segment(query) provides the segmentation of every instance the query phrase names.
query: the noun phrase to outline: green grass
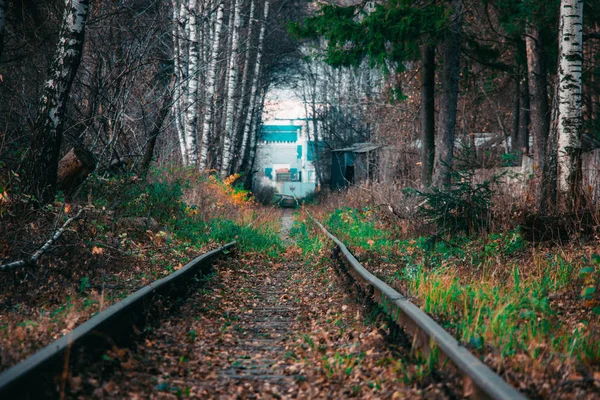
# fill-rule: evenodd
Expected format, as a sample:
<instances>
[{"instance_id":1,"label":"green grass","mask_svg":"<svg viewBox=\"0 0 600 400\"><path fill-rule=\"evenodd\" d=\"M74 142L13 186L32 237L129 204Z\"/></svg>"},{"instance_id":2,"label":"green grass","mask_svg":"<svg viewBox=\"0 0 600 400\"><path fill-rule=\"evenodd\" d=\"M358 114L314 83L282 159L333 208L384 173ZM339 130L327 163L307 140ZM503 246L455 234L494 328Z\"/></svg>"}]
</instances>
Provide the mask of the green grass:
<instances>
[{"instance_id":1,"label":"green grass","mask_svg":"<svg viewBox=\"0 0 600 400\"><path fill-rule=\"evenodd\" d=\"M155 179L149 182L130 184L127 176L120 177L101 182L95 185L93 181L88 189L95 197L95 203L98 207L105 206L110 207L111 203L118 203L120 215L143 217L150 217L156 220L162 228L172 232L176 238L185 242L180 246L200 246L210 242L224 244L234 240L238 242L237 249L243 252L261 252L270 257L278 257L284 251L284 246L279 237L278 227L266 224L259 227L243 225L229 218L206 219L194 212L195 206L188 206L183 199L185 190L193 185L189 178L167 179L162 177L172 175L172 171L154 171ZM248 195L236 186L233 190L233 195L242 196ZM101 234L110 228L98 223L98 228ZM187 176L181 170L179 176ZM175 246L174 242L166 245ZM197 179L206 179L202 177Z\"/></svg>"},{"instance_id":2,"label":"green grass","mask_svg":"<svg viewBox=\"0 0 600 400\"><path fill-rule=\"evenodd\" d=\"M599 280L596 275L600 265L590 266L591 261L581 258L568 261L563 257L560 248L537 251L524 241L518 231L491 234L480 237L460 238L451 241L437 241L422 237L409 240L396 240L393 232L382 227L369 209L356 209L344 208L333 211L325 220L326 227L352 250L391 267L379 271L378 275L393 286L400 287L410 296L416 297L423 310L434 316L461 341L475 348L492 348L505 358L522 352L535 359L543 355L564 359L574 357L587 363L596 364L600 362L600 343L597 332L588 329L589 322L581 318L576 326L566 326L552 306L548 295L560 296L587 282L581 297L582 305L586 295L591 298ZM314 239L304 238L298 243L312 249Z\"/></svg>"},{"instance_id":3,"label":"green grass","mask_svg":"<svg viewBox=\"0 0 600 400\"><path fill-rule=\"evenodd\" d=\"M290 235L295 241L299 248L301 248L303 255L312 254L317 254L326 248L326 243L321 234L319 235L311 234L311 230L315 228L315 226L310 220L302 221L296 218L292 227L290 230Z\"/></svg>"}]
</instances>

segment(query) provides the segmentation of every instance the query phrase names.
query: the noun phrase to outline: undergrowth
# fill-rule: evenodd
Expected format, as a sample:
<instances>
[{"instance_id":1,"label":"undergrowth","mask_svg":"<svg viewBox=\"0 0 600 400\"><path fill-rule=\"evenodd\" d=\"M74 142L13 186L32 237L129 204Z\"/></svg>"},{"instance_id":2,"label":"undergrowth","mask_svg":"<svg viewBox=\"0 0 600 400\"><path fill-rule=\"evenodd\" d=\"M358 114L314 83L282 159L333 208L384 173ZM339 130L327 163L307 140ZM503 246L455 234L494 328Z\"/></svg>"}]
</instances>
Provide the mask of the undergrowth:
<instances>
[{"instance_id":1,"label":"undergrowth","mask_svg":"<svg viewBox=\"0 0 600 400\"><path fill-rule=\"evenodd\" d=\"M239 176L234 175L224 180L183 169L177 170L154 170L148 182L131 184L126 176L91 184L86 194L94 197L96 206L117 208L119 215L131 217L149 217L157 221L162 230L172 232L176 238L185 241L194 246L215 242L222 244L236 240L240 251L263 252L271 256L277 256L283 248L279 235L277 224L252 225L252 221L256 218L256 209L250 192L243 189L242 185L233 185ZM207 202L213 206L209 209L202 206Z\"/></svg>"},{"instance_id":2,"label":"undergrowth","mask_svg":"<svg viewBox=\"0 0 600 400\"><path fill-rule=\"evenodd\" d=\"M7 368L70 330L90 317L142 287L177 270L197 256L233 240L237 241L236 252L244 257L250 253L270 257L280 257L284 250L279 234L278 216L256 206L249 192L234 184L236 176L221 180L186 169L168 168L153 171L145 181L129 175L106 178L97 176L90 177L77 196L66 199L61 195L52 203L42 209L23 211L22 202L14 195L0 204L6 210L0 216L0 264L18 259L36 250L61 225L80 208L84 208L81 219L72 223L62 236L52 247L53 253L43 255L35 267L25 267L0 275L0 284L4 289L0 294L0 370Z\"/></svg>"},{"instance_id":3,"label":"undergrowth","mask_svg":"<svg viewBox=\"0 0 600 400\"><path fill-rule=\"evenodd\" d=\"M544 246L535 247L523 239L518 229L478 236L420 237L407 240L398 240L393 228L383 224L373 208L338 208L323 218L327 228L348 246L368 269L411 298L426 312L432 315L456 336L458 340L483 353L490 351L500 357L500 363L525 354L532 364L540 366L555 362L572 365L571 374L578 369L570 361L575 360L597 371L600 366L600 347L599 324L600 304L597 291L600 274L600 258L593 244L566 247ZM305 238L302 243L310 244L312 239Z\"/></svg>"}]
</instances>

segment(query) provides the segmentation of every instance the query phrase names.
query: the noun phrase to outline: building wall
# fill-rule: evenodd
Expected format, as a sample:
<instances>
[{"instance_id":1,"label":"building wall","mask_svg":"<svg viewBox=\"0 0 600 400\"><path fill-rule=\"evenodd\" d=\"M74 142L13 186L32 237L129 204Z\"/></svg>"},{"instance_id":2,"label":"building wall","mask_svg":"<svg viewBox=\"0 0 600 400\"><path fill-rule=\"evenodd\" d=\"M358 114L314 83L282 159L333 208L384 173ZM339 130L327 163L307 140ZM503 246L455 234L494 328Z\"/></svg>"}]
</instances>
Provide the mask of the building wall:
<instances>
[{"instance_id":1,"label":"building wall","mask_svg":"<svg viewBox=\"0 0 600 400\"><path fill-rule=\"evenodd\" d=\"M263 140L259 140L257 148L256 169L258 170L255 176L255 185L266 185L275 187L280 193L302 197L315 190L316 186L315 179L315 170L314 166L308 159L308 137L306 133L306 120L275 120L264 123L267 125L291 125L301 127L300 133L297 138L296 142L267 142ZM296 172L300 173L301 182L276 182L276 171L279 168L288 168ZM271 172L271 176L267 176L266 171ZM301 155L298 147L301 146Z\"/></svg>"}]
</instances>

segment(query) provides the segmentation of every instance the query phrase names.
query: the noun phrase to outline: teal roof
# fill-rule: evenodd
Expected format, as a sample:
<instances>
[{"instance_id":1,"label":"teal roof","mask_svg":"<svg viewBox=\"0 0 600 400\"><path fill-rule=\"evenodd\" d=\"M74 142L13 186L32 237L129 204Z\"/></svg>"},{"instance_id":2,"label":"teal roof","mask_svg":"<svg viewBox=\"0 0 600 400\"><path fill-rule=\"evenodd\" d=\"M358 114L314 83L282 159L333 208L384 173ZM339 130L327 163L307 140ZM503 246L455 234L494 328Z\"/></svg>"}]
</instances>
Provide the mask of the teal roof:
<instances>
[{"instance_id":1,"label":"teal roof","mask_svg":"<svg viewBox=\"0 0 600 400\"><path fill-rule=\"evenodd\" d=\"M301 130L301 126L289 125L263 125L261 133L261 140L269 142L297 142L298 135Z\"/></svg>"}]
</instances>

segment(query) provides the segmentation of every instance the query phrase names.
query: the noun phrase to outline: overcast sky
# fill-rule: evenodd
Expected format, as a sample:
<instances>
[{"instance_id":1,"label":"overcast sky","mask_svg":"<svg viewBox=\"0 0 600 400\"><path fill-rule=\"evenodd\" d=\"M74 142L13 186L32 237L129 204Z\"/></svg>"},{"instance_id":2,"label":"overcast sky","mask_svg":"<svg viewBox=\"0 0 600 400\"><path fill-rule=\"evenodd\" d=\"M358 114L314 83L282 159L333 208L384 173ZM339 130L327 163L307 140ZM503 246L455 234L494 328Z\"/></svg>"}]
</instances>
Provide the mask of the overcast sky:
<instances>
[{"instance_id":1,"label":"overcast sky","mask_svg":"<svg viewBox=\"0 0 600 400\"><path fill-rule=\"evenodd\" d=\"M292 90L284 88L273 88L267 94L265 104L265 112L263 117L264 121L267 121L275 119L287 119L306 118L305 114L303 104L299 97L298 98Z\"/></svg>"}]
</instances>

